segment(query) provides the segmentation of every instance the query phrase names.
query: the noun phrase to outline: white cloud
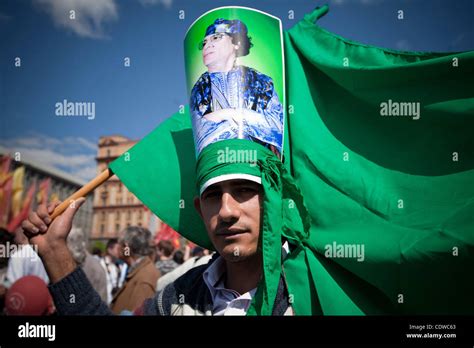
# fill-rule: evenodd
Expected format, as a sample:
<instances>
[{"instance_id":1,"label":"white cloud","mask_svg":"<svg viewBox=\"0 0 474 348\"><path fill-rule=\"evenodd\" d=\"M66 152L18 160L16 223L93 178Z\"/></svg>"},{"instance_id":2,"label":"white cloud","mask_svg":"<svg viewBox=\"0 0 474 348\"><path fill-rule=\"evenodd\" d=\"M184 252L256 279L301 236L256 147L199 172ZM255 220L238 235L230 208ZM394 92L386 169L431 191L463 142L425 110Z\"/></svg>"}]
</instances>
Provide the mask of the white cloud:
<instances>
[{"instance_id":1,"label":"white cloud","mask_svg":"<svg viewBox=\"0 0 474 348\"><path fill-rule=\"evenodd\" d=\"M65 141L69 143L75 143L83 146L95 151L97 150L97 144L90 141L84 138L80 137L69 137L65 138Z\"/></svg>"},{"instance_id":2,"label":"white cloud","mask_svg":"<svg viewBox=\"0 0 474 348\"><path fill-rule=\"evenodd\" d=\"M63 27L70 30L79 36L84 37L97 39L106 37L103 27L103 23L118 20L118 12L115 0L33 0L35 4L48 13L53 18L53 22L59 27ZM74 10L75 19L70 18L70 10Z\"/></svg>"},{"instance_id":3,"label":"white cloud","mask_svg":"<svg viewBox=\"0 0 474 348\"><path fill-rule=\"evenodd\" d=\"M95 165L91 166L84 167L77 171L75 173L76 176L87 181L91 180L93 178L98 174L97 171L97 166Z\"/></svg>"},{"instance_id":4,"label":"white cloud","mask_svg":"<svg viewBox=\"0 0 474 348\"><path fill-rule=\"evenodd\" d=\"M171 8L173 1L174 0L139 0L139 1L142 5L146 7L147 6L162 5L166 8L168 9Z\"/></svg>"},{"instance_id":5,"label":"white cloud","mask_svg":"<svg viewBox=\"0 0 474 348\"><path fill-rule=\"evenodd\" d=\"M74 137L70 136L62 138L56 138L38 133L30 133L25 136L0 140L0 145L8 149L12 152L19 152L26 160L30 159L40 164L57 169L61 170L84 180L91 180L96 174L97 169L95 159L97 151L97 145L90 140L80 137Z\"/></svg>"}]
</instances>

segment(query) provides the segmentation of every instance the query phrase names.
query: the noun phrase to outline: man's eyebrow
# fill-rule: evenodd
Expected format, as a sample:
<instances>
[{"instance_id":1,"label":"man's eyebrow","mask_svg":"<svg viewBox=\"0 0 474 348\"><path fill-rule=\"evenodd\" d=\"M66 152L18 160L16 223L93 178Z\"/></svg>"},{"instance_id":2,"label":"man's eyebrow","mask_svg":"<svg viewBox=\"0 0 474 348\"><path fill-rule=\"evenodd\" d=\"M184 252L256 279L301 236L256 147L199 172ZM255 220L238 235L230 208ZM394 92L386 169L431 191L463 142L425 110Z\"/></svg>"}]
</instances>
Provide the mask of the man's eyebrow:
<instances>
[{"instance_id":1,"label":"man's eyebrow","mask_svg":"<svg viewBox=\"0 0 474 348\"><path fill-rule=\"evenodd\" d=\"M207 188L206 189L201 195L202 196L203 196L207 194L221 189L218 186L214 185L213 185Z\"/></svg>"}]
</instances>

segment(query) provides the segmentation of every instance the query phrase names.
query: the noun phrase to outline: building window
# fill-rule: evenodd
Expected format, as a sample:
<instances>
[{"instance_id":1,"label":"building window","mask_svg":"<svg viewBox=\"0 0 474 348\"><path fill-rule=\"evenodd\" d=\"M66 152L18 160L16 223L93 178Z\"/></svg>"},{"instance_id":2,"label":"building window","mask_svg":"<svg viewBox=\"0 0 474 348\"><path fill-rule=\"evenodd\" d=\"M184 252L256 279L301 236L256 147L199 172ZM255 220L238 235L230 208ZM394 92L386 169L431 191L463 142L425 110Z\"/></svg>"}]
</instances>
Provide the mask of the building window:
<instances>
[{"instance_id":1,"label":"building window","mask_svg":"<svg viewBox=\"0 0 474 348\"><path fill-rule=\"evenodd\" d=\"M101 212L101 221L105 221L106 219L106 212Z\"/></svg>"},{"instance_id":2,"label":"building window","mask_svg":"<svg viewBox=\"0 0 474 348\"><path fill-rule=\"evenodd\" d=\"M107 200L108 194L107 187L108 186L104 185L104 188L100 195L101 198L104 206L107 204Z\"/></svg>"},{"instance_id":3,"label":"building window","mask_svg":"<svg viewBox=\"0 0 474 348\"><path fill-rule=\"evenodd\" d=\"M141 221L143 217L143 211L141 210L139 210L138 216L138 220Z\"/></svg>"},{"instance_id":4,"label":"building window","mask_svg":"<svg viewBox=\"0 0 474 348\"><path fill-rule=\"evenodd\" d=\"M110 157L111 155L110 149L107 149L107 157Z\"/></svg>"},{"instance_id":5,"label":"building window","mask_svg":"<svg viewBox=\"0 0 474 348\"><path fill-rule=\"evenodd\" d=\"M118 192L122 192L122 184L123 183L119 182L118 187Z\"/></svg>"},{"instance_id":6,"label":"building window","mask_svg":"<svg viewBox=\"0 0 474 348\"><path fill-rule=\"evenodd\" d=\"M122 197L121 196L117 196L116 200L116 204L122 204Z\"/></svg>"},{"instance_id":7,"label":"building window","mask_svg":"<svg viewBox=\"0 0 474 348\"><path fill-rule=\"evenodd\" d=\"M116 220L120 220L120 213L118 210L116 213Z\"/></svg>"},{"instance_id":8,"label":"building window","mask_svg":"<svg viewBox=\"0 0 474 348\"><path fill-rule=\"evenodd\" d=\"M120 230L120 224L117 223L115 226L116 233L117 232L121 231Z\"/></svg>"},{"instance_id":9,"label":"building window","mask_svg":"<svg viewBox=\"0 0 474 348\"><path fill-rule=\"evenodd\" d=\"M129 209L127 212L127 220L131 220L131 212Z\"/></svg>"},{"instance_id":10,"label":"building window","mask_svg":"<svg viewBox=\"0 0 474 348\"><path fill-rule=\"evenodd\" d=\"M105 228L104 224L101 224L100 227L100 236L103 237L104 235Z\"/></svg>"}]
</instances>

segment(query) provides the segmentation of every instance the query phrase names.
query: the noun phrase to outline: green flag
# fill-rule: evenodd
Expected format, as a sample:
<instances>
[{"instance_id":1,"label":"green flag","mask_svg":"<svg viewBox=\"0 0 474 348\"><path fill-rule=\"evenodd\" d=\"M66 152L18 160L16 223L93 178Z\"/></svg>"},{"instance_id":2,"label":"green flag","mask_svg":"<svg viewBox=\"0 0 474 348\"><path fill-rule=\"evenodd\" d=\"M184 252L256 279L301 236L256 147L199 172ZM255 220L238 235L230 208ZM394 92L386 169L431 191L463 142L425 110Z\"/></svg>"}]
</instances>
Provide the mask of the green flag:
<instances>
[{"instance_id":1,"label":"green flag","mask_svg":"<svg viewBox=\"0 0 474 348\"><path fill-rule=\"evenodd\" d=\"M295 314L411 314L474 313L474 282L471 272L474 262L474 103L474 52L454 53L401 52L364 45L338 37L317 26L314 22L328 11L326 6L312 12L284 35L287 109L286 163L302 194L311 219L310 235L294 241L297 248L282 262ZM192 203L196 194L195 155L189 111L182 114L175 114L111 164L110 168L133 193L158 216L188 239L206 248L212 248L203 224Z\"/></svg>"}]
</instances>

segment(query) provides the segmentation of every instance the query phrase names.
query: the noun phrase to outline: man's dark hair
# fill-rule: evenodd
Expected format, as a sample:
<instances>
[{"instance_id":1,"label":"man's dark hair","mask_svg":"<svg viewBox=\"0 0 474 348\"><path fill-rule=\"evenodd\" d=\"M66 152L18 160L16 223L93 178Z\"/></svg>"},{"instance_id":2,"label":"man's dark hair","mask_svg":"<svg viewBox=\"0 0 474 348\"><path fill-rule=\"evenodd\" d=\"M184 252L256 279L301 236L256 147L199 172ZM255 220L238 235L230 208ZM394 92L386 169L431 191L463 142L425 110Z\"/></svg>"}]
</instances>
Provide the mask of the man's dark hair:
<instances>
[{"instance_id":1,"label":"man's dark hair","mask_svg":"<svg viewBox=\"0 0 474 348\"><path fill-rule=\"evenodd\" d=\"M95 246L92 250L92 255L96 255L100 257L102 257L102 250L100 248L96 247Z\"/></svg>"},{"instance_id":2,"label":"man's dark hair","mask_svg":"<svg viewBox=\"0 0 474 348\"><path fill-rule=\"evenodd\" d=\"M170 240L161 240L158 244L158 249L163 253L165 257L169 257L173 252L174 251L174 247Z\"/></svg>"},{"instance_id":3,"label":"man's dark hair","mask_svg":"<svg viewBox=\"0 0 474 348\"><path fill-rule=\"evenodd\" d=\"M177 250L174 254L173 256L173 260L178 264L180 264L184 263L184 254L181 250Z\"/></svg>"},{"instance_id":4,"label":"man's dark hair","mask_svg":"<svg viewBox=\"0 0 474 348\"><path fill-rule=\"evenodd\" d=\"M0 244L4 245L8 244L6 243L13 244L14 242L14 236L7 230L3 228L0 228ZM7 257L0 257L0 268L3 268L8 266L8 262L9 256L8 258L9 253L7 253Z\"/></svg>"},{"instance_id":5,"label":"man's dark hair","mask_svg":"<svg viewBox=\"0 0 474 348\"><path fill-rule=\"evenodd\" d=\"M106 245L106 250L107 250L114 247L118 242L118 239L116 238L112 238L110 239L109 239Z\"/></svg>"},{"instance_id":6,"label":"man's dark hair","mask_svg":"<svg viewBox=\"0 0 474 348\"><path fill-rule=\"evenodd\" d=\"M0 228L0 244L6 245L5 244L8 242L13 243L14 235L11 233L6 229L4 228Z\"/></svg>"},{"instance_id":7,"label":"man's dark hair","mask_svg":"<svg viewBox=\"0 0 474 348\"><path fill-rule=\"evenodd\" d=\"M238 45L240 41L240 46L236 53L236 57L245 56L249 54L249 52L250 48L254 46L253 45L251 41L251 37L245 34L234 33L232 34L227 34L231 37L233 45Z\"/></svg>"},{"instance_id":8,"label":"man's dark hair","mask_svg":"<svg viewBox=\"0 0 474 348\"><path fill-rule=\"evenodd\" d=\"M204 255L204 249L201 247L197 246L192 250L191 255L193 257L200 257Z\"/></svg>"}]
</instances>

